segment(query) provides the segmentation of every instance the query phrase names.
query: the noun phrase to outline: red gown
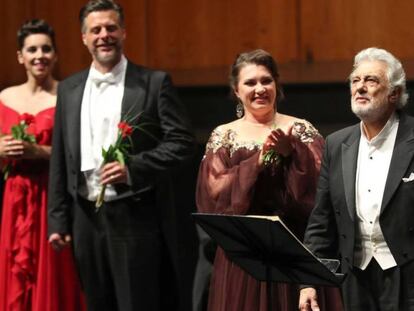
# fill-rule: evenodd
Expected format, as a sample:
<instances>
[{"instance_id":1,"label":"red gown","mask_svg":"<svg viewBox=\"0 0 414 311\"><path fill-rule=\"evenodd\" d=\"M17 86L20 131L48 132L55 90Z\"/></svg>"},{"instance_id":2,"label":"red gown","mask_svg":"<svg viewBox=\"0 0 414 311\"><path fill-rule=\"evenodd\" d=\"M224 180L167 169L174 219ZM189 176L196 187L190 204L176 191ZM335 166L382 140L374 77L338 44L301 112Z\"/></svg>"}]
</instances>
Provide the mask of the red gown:
<instances>
[{"instance_id":1,"label":"red gown","mask_svg":"<svg viewBox=\"0 0 414 311\"><path fill-rule=\"evenodd\" d=\"M324 141L313 126L304 122L296 122L294 127L295 141L295 148L292 154L277 165L262 169L258 164L261 144L254 142L240 142L235 131L217 128L213 132L207 144L205 155L201 163L198 178L196 199L198 211L208 213L243 215L247 214L266 215L279 215L295 234L302 239L308 218L313 206ZM208 307L208 311L267 311L266 283L257 281L228 259L222 249L217 249L211 281ZM272 287L273 311L287 311L298 310L299 299L297 285L278 283L274 283ZM321 310L342 310L339 291L335 289L321 289L319 299Z\"/></svg>"},{"instance_id":2,"label":"red gown","mask_svg":"<svg viewBox=\"0 0 414 311\"><path fill-rule=\"evenodd\" d=\"M58 253L52 249L47 240L47 206L48 160L23 160L14 162L5 184L4 192L0 233L0 311L65 311L84 310L80 287L72 256L71 249L67 248ZM37 143L43 145L50 145L51 141L54 118L54 106L36 114L34 122L29 127L28 132L35 135ZM0 102L0 129L3 134L9 134L12 126L18 124L20 115L16 111Z\"/></svg>"}]
</instances>

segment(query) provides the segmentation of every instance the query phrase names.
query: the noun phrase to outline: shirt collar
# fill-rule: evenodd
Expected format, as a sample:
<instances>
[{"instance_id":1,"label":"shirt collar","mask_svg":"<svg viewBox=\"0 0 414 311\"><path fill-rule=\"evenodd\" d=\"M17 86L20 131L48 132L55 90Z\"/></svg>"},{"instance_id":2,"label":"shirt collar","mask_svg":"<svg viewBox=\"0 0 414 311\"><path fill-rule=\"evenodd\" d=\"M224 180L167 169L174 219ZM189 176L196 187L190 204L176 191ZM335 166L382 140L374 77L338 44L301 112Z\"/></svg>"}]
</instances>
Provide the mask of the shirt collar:
<instances>
[{"instance_id":1,"label":"shirt collar","mask_svg":"<svg viewBox=\"0 0 414 311\"><path fill-rule=\"evenodd\" d=\"M92 62L89 73L89 79L90 79L96 82L99 81L105 81L109 83L120 83L125 75L127 64L127 60L124 55L121 55L121 58L119 62L113 67L111 71L104 74L98 71Z\"/></svg>"},{"instance_id":2,"label":"shirt collar","mask_svg":"<svg viewBox=\"0 0 414 311\"><path fill-rule=\"evenodd\" d=\"M366 141L366 143L372 145L377 146L383 142L389 135L393 128L398 124L399 120L398 116L396 112L393 112L387 122L379 133L369 141L367 138L363 129L363 123L361 120L360 125L361 135L362 139Z\"/></svg>"}]
</instances>

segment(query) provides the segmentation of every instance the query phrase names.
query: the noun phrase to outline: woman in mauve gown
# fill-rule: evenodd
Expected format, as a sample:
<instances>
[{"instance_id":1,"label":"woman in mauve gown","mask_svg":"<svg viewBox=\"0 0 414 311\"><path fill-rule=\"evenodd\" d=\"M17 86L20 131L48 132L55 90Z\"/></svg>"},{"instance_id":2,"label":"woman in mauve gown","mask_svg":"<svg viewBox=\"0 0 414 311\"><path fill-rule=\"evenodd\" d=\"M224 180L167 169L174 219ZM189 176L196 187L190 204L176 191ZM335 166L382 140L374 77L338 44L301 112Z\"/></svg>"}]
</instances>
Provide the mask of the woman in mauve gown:
<instances>
[{"instance_id":1,"label":"woman in mauve gown","mask_svg":"<svg viewBox=\"0 0 414 311\"><path fill-rule=\"evenodd\" d=\"M84 310L80 287L70 248L59 253L54 251L48 243L47 234L47 206L48 164L51 151L51 142L58 82L52 76L52 70L57 59L55 42L53 29L42 20L31 20L22 25L18 32L18 49L17 54L18 62L24 66L28 80L23 84L7 88L0 93L0 157L3 170L6 178L4 191L0 232L0 310L15 311L73 311ZM23 120L28 126L25 132L36 140L34 142L12 138L11 129Z\"/></svg>"},{"instance_id":2,"label":"woman in mauve gown","mask_svg":"<svg viewBox=\"0 0 414 311\"><path fill-rule=\"evenodd\" d=\"M298 238L302 239L308 217L313 207L324 139L308 121L277 112L277 105L283 98L277 66L271 55L262 49L239 54L231 68L230 83L237 102L236 111L239 118L232 122L221 125L214 129L208 141L204 157L200 165L196 195L197 207L200 212L234 215L254 214L259 215L279 215ZM208 311L267 311L266 283L257 281L228 259L222 248L217 248L210 288ZM279 311L292 311L298 309L298 286L292 284L272 283L272 309ZM336 289L320 289L321 310L342 310L339 293Z\"/></svg>"}]
</instances>

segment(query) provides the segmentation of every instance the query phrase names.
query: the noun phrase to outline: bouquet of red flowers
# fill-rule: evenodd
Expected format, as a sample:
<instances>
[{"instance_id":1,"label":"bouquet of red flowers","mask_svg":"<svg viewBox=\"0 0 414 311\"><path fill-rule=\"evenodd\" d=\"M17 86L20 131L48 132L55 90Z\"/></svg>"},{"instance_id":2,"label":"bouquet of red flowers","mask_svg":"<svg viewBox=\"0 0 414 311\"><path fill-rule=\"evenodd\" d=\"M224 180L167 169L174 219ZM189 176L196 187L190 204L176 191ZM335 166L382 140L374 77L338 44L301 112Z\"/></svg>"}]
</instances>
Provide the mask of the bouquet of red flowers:
<instances>
[{"instance_id":1,"label":"bouquet of red flowers","mask_svg":"<svg viewBox=\"0 0 414 311\"><path fill-rule=\"evenodd\" d=\"M110 147L106 150L102 147L103 165L111 162L116 161L125 166L125 160L128 153L128 148L133 144L130 137L134 129L134 128L124 121L121 121L118 125L118 130L117 139L115 144L108 146ZM100 193L96 201L95 208L96 206L97 211L103 203L106 189L106 185L103 185L101 189ZM127 138L127 140L124 139Z\"/></svg>"},{"instance_id":2,"label":"bouquet of red flowers","mask_svg":"<svg viewBox=\"0 0 414 311\"><path fill-rule=\"evenodd\" d=\"M11 127L11 134L13 138L17 140L26 141L32 143L36 143L36 139L34 135L28 133L27 130L30 124L34 123L35 117L31 114L27 113L23 113L25 114L20 115L18 124ZM3 168L4 179L7 179L11 169L11 164L8 160L6 164Z\"/></svg>"}]
</instances>

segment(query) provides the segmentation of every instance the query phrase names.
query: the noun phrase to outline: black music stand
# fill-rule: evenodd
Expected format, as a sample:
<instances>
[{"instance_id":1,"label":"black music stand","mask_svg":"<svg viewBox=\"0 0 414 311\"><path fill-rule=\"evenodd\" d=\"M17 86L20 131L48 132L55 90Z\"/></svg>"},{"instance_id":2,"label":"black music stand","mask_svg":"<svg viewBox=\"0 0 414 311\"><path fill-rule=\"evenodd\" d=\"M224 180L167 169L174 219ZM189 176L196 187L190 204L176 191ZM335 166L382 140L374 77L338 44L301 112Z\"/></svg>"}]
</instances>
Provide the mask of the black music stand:
<instances>
[{"instance_id":1,"label":"black music stand","mask_svg":"<svg viewBox=\"0 0 414 311\"><path fill-rule=\"evenodd\" d=\"M261 216L238 216L192 213L195 220L217 243L225 252L229 259L238 265L256 279L267 283L268 310L272 310L271 283L276 282L332 286L340 286L343 280L344 275L331 272L323 262L334 263L339 261L319 259L301 243L282 221L276 216L271 217Z\"/></svg>"}]
</instances>

